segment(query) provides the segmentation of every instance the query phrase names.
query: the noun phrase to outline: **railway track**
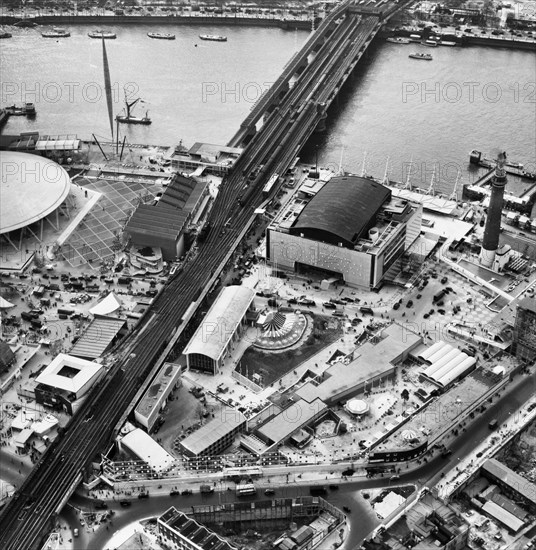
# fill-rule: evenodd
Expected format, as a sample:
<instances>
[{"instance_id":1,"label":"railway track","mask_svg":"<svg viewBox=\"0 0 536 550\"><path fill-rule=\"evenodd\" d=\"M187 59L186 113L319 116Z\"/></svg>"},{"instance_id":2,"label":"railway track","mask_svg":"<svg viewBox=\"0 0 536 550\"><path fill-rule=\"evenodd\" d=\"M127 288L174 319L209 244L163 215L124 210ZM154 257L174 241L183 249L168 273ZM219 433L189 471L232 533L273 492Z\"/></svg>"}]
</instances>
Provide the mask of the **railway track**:
<instances>
[{"instance_id":1,"label":"railway track","mask_svg":"<svg viewBox=\"0 0 536 550\"><path fill-rule=\"evenodd\" d=\"M334 86L321 87L336 73L338 64L350 55L349 46L366 37L368 33L358 25L359 16L348 16L339 22L332 40L325 42L305 72L247 146L221 187L210 215L211 230L196 256L179 275L174 277L157 297L149 314L144 317L135 330L114 351L114 358L105 377L66 426L66 433L49 447L28 478L4 509L0 518L0 549L5 550L36 549L50 520L62 507L87 466L109 442L116 424L131 402L141 384L181 323L185 313L225 259L230 249L236 245L237 235L252 223L254 208L260 204L263 185L274 171L283 172L314 129L319 119L315 103L328 98ZM237 201L250 174L262 163L264 167L250 186L241 208ZM231 223L224 226L231 216Z\"/></svg>"}]
</instances>

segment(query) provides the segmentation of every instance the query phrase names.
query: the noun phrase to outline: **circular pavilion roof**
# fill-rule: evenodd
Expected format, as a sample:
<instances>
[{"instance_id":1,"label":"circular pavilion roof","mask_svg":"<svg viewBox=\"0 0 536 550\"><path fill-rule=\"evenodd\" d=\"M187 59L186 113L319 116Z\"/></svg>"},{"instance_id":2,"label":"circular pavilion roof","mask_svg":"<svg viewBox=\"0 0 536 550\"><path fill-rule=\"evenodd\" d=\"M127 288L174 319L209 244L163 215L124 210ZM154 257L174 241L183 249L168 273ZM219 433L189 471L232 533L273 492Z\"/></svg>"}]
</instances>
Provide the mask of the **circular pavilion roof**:
<instances>
[{"instance_id":1,"label":"circular pavilion roof","mask_svg":"<svg viewBox=\"0 0 536 550\"><path fill-rule=\"evenodd\" d=\"M70 189L70 179L68 174L60 165L53 161L34 154L6 151L1 151L0 158L1 179L0 184L0 234L7 233L27 226L45 217L56 210L65 201Z\"/></svg>"},{"instance_id":2,"label":"circular pavilion roof","mask_svg":"<svg viewBox=\"0 0 536 550\"><path fill-rule=\"evenodd\" d=\"M369 406L364 400L356 399L352 399L346 403L345 407L347 411L355 415L360 415L364 414L369 411Z\"/></svg>"},{"instance_id":3,"label":"circular pavilion roof","mask_svg":"<svg viewBox=\"0 0 536 550\"><path fill-rule=\"evenodd\" d=\"M407 429L402 432L402 437L405 441L409 441L414 440L419 438L419 436L417 432L413 430L409 429Z\"/></svg>"}]
</instances>

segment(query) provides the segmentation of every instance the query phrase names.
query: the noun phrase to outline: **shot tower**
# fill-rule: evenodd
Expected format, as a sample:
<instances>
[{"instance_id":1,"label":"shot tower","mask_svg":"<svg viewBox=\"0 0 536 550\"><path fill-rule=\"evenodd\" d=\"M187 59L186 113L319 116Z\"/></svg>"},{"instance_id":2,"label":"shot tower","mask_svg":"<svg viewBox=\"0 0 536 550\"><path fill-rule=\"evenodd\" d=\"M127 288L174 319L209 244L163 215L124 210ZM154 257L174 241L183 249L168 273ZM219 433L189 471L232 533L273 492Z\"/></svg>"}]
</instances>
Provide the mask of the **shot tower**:
<instances>
[{"instance_id":1,"label":"shot tower","mask_svg":"<svg viewBox=\"0 0 536 550\"><path fill-rule=\"evenodd\" d=\"M492 267L499 244L499 240L501 225L501 217L504 200L504 192L507 181L506 172L504 166L506 159L506 153L503 152L498 155L495 171L491 184L491 193L486 222L482 247L480 254L480 263L485 267Z\"/></svg>"}]
</instances>

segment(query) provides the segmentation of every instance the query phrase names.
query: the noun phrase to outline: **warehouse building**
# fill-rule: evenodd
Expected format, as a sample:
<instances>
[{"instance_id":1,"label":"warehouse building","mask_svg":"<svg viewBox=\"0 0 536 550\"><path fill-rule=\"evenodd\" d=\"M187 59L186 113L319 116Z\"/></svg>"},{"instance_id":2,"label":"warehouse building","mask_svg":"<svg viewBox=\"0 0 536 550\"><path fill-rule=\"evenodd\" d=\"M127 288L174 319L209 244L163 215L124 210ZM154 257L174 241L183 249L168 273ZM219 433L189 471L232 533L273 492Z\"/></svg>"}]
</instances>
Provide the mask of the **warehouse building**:
<instances>
[{"instance_id":1,"label":"warehouse building","mask_svg":"<svg viewBox=\"0 0 536 550\"><path fill-rule=\"evenodd\" d=\"M202 182L176 174L160 198L153 204L140 204L127 223L125 230L130 236L132 243L139 247L157 247L161 249L164 260L173 261L185 253L185 230L189 222L199 214L200 210L205 208L209 198L207 182Z\"/></svg>"},{"instance_id":2,"label":"warehouse building","mask_svg":"<svg viewBox=\"0 0 536 550\"><path fill-rule=\"evenodd\" d=\"M183 353L187 359L187 365L189 369L194 369L213 374L217 373L221 367L231 345L239 339L248 323L248 313L254 313L254 301L255 291L244 286L228 286L223 289L186 347Z\"/></svg>"},{"instance_id":3,"label":"warehouse building","mask_svg":"<svg viewBox=\"0 0 536 550\"><path fill-rule=\"evenodd\" d=\"M422 205L405 200L392 198L390 189L371 179L355 176L332 177L311 199L304 193L286 206L268 228L266 249L267 261L281 269L302 272L314 271L325 274L327 278L336 277L353 287L377 288L383 280L393 280L402 268L402 260L405 253L419 236L421 231Z\"/></svg>"},{"instance_id":4,"label":"warehouse building","mask_svg":"<svg viewBox=\"0 0 536 550\"><path fill-rule=\"evenodd\" d=\"M509 496L511 496L517 501L521 501L529 510L533 515L536 511L536 485L495 459L489 459L483 465L481 471L482 475L487 478L500 487L502 492Z\"/></svg>"}]
</instances>

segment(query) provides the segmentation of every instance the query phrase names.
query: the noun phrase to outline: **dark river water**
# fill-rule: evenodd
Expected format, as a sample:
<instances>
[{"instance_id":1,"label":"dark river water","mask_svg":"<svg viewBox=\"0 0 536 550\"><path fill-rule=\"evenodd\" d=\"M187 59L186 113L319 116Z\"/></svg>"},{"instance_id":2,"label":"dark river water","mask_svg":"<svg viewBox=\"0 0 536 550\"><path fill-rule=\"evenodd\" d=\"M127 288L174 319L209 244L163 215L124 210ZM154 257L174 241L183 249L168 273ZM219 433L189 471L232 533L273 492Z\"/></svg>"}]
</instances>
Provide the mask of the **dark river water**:
<instances>
[{"instance_id":1,"label":"dark river water","mask_svg":"<svg viewBox=\"0 0 536 550\"><path fill-rule=\"evenodd\" d=\"M427 47L382 43L372 50L329 112L327 132L315 135L301 155L304 160L338 168L357 173L362 171L364 157L366 173L383 177L388 157L390 179L405 181L409 170L412 184L428 187L434 173L436 188L449 193L460 169L461 183L477 178L468 165L468 155L473 147L495 156L499 150L507 151L509 158L535 170L536 154L536 68L534 53L494 48ZM142 116L147 109L153 122L150 126L121 125L120 132L131 143L173 145L182 141L187 147L198 141L226 144L262 92L275 80L293 53L297 51L309 34L304 31L287 31L275 28L173 26L157 29L146 24L113 28L119 38L106 41L113 91L114 115L122 112L125 90L130 98L142 98L133 113ZM90 26L70 26L70 39L43 39L38 29L15 29L13 39L1 41L2 106L27 100L36 102L38 114L34 121L12 117L2 132L11 133L35 129L44 134L74 134L87 139L92 133L106 140L111 134L103 91L102 42L87 37ZM145 34L152 30L175 33L176 41L149 39ZM229 37L226 43L200 41L198 34L221 34ZM420 50L434 54L432 62L409 59L407 54Z\"/></svg>"}]
</instances>

